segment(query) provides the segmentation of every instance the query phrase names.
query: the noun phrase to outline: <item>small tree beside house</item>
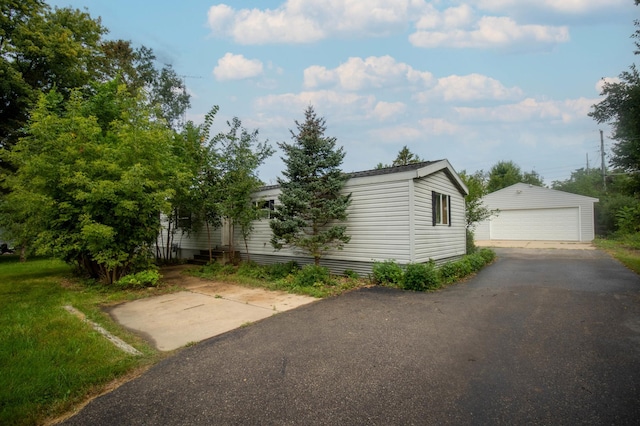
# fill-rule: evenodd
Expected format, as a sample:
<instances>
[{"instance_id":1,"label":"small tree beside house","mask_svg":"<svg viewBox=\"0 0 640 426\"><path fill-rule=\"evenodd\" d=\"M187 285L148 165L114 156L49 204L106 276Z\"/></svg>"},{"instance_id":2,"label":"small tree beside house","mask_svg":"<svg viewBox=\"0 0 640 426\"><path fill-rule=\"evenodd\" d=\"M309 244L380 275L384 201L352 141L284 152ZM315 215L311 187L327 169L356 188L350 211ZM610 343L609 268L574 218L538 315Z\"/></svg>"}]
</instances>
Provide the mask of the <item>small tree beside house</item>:
<instances>
[{"instance_id":1,"label":"small tree beside house","mask_svg":"<svg viewBox=\"0 0 640 426\"><path fill-rule=\"evenodd\" d=\"M270 223L273 234L271 244L277 250L287 247L295 247L307 253L313 258L316 266L320 264L320 259L329 251L342 249L351 239L346 233L346 225L339 223L347 220L347 210L351 201L351 194L345 195L341 193L348 177L340 168L345 154L342 147L336 149L336 138L324 136L326 127L324 118L318 118L312 106L305 110L305 120L302 124L296 121L297 133L291 130L293 143L289 144L284 142L277 144L284 152L283 160L285 164L284 178L278 178L278 183L281 187L280 204L276 208L275 217Z\"/></svg>"}]
</instances>

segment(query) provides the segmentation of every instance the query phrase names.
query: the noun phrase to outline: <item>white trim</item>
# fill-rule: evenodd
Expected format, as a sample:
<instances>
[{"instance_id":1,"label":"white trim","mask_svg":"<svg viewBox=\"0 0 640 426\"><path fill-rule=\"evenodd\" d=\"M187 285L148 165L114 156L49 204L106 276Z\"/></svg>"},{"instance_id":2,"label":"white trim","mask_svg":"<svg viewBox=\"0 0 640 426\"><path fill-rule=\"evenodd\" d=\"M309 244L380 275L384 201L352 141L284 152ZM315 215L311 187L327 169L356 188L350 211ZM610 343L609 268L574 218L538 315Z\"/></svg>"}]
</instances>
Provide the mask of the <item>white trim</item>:
<instances>
[{"instance_id":1,"label":"white trim","mask_svg":"<svg viewBox=\"0 0 640 426\"><path fill-rule=\"evenodd\" d=\"M409 228L410 250L410 262L415 262L416 257L415 248L415 186L415 182L413 179L409 181Z\"/></svg>"}]
</instances>

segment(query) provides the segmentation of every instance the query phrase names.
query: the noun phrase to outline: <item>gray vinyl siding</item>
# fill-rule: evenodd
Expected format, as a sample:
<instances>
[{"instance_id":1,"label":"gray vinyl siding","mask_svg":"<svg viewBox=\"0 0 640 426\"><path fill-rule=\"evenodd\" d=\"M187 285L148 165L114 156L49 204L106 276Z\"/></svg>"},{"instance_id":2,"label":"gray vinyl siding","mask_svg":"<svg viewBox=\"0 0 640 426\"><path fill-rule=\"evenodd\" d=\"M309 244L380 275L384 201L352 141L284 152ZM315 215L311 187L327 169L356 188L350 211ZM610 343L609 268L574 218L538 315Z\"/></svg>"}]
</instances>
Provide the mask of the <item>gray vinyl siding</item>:
<instances>
[{"instance_id":1,"label":"gray vinyl siding","mask_svg":"<svg viewBox=\"0 0 640 426\"><path fill-rule=\"evenodd\" d=\"M201 250L206 250L209 248L206 227L202 227L204 228L198 232L188 234L179 229L176 232L173 239L173 244L178 246L178 257L183 258L188 258L196 254ZM166 247L168 230L166 217L163 217L162 224L163 228L157 243L159 247ZM216 229L211 229L211 240L212 248L215 249L221 245L221 228Z\"/></svg>"},{"instance_id":2,"label":"gray vinyl siding","mask_svg":"<svg viewBox=\"0 0 640 426\"><path fill-rule=\"evenodd\" d=\"M465 254L464 199L464 187L446 159L414 167L400 167L397 172L385 172L367 171L354 174L347 182L343 192L351 195L352 201L348 210L347 233L352 239L342 249L325 254L321 262L335 273L342 273L349 268L363 275L369 274L375 261L393 260L401 264L434 260L438 263L458 258ZM248 250L251 260L260 263L284 262L293 260L302 265L313 262L311 258L303 252L294 248L287 248L277 251L271 245L272 232L267 218L254 221L253 230L247 241ZM432 226L431 190L451 196L451 226ZM196 234L178 238L183 257L189 257L188 252L207 249L207 233L203 230ZM254 194L253 200L274 200L278 206L280 187L267 187ZM234 247L245 259L247 250L238 229L234 235ZM222 245L221 229L217 229L212 237L214 247Z\"/></svg>"},{"instance_id":3,"label":"gray vinyl siding","mask_svg":"<svg viewBox=\"0 0 640 426\"><path fill-rule=\"evenodd\" d=\"M590 241L594 239L594 204L598 199L526 184L519 183L487 195L483 199L485 206L491 210L505 211L510 210L528 210L562 208L579 208L579 241ZM491 239L490 230L490 219L480 223L476 226L475 235L475 240L487 240Z\"/></svg>"},{"instance_id":4,"label":"gray vinyl siding","mask_svg":"<svg viewBox=\"0 0 640 426\"><path fill-rule=\"evenodd\" d=\"M414 208L415 220L414 245L415 249L414 262L419 263L428 262L431 258L435 261L463 256L466 252L465 213L464 197L451 181L445 172L441 171L414 181ZM445 225L439 225L433 226L431 195L432 191L450 196L451 226Z\"/></svg>"},{"instance_id":5,"label":"gray vinyl siding","mask_svg":"<svg viewBox=\"0 0 640 426\"><path fill-rule=\"evenodd\" d=\"M399 262L406 263L410 262L409 191L409 180L403 180L381 183L361 183L348 181L343 193L352 193L352 201L348 210L347 235L351 236L350 242L344 246L344 250L337 250L323 257L327 260L338 260L344 262L363 262L368 263L378 260L394 259ZM287 248L276 252L271 245L270 240L272 235L268 218L255 222L253 232L248 240L249 254L268 255L276 255L280 257L304 257L304 253L293 248ZM277 189L256 193L256 199L275 199L278 206ZM244 253L244 245L240 240L235 243L241 245Z\"/></svg>"}]
</instances>

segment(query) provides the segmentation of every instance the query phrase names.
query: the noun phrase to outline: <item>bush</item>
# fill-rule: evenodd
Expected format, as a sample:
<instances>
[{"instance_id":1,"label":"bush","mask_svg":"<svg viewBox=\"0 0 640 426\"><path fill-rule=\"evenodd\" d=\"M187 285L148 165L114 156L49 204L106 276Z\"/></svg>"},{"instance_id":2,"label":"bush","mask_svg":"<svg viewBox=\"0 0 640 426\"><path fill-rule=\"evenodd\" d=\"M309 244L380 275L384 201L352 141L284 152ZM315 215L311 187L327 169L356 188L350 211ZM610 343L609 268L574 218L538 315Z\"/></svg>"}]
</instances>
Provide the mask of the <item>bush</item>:
<instances>
[{"instance_id":1,"label":"bush","mask_svg":"<svg viewBox=\"0 0 640 426\"><path fill-rule=\"evenodd\" d=\"M343 273L344 276L348 278L354 279L358 279L359 278L359 274L355 271L351 270L345 270Z\"/></svg>"},{"instance_id":2,"label":"bush","mask_svg":"<svg viewBox=\"0 0 640 426\"><path fill-rule=\"evenodd\" d=\"M477 247L475 245L475 240L474 233L471 229L466 229L466 251L467 255L473 254L477 251Z\"/></svg>"},{"instance_id":3,"label":"bush","mask_svg":"<svg viewBox=\"0 0 640 426\"><path fill-rule=\"evenodd\" d=\"M294 285L298 286L303 287L313 286L317 284L331 284L330 274L328 268L320 266L312 265L306 265L298 272L294 279Z\"/></svg>"},{"instance_id":4,"label":"bush","mask_svg":"<svg viewBox=\"0 0 640 426\"><path fill-rule=\"evenodd\" d=\"M286 263L280 263L268 265L266 268L268 273L271 278L276 279L280 279L285 277L289 275L297 273L300 269L299 265L294 261L290 261Z\"/></svg>"},{"instance_id":5,"label":"bush","mask_svg":"<svg viewBox=\"0 0 640 426\"><path fill-rule=\"evenodd\" d=\"M373 269L373 274L374 282L378 284L402 286L404 272L401 267L393 260L387 260L383 262L374 262Z\"/></svg>"},{"instance_id":6,"label":"bush","mask_svg":"<svg viewBox=\"0 0 640 426\"><path fill-rule=\"evenodd\" d=\"M471 255L466 256L470 264L473 271L474 272L479 271L486 263L483 257L478 253L475 253Z\"/></svg>"},{"instance_id":7,"label":"bush","mask_svg":"<svg viewBox=\"0 0 640 426\"><path fill-rule=\"evenodd\" d=\"M478 252L485 262L485 264L487 264L491 262L495 259L495 252L492 250L487 248L483 248Z\"/></svg>"},{"instance_id":8,"label":"bush","mask_svg":"<svg viewBox=\"0 0 640 426\"><path fill-rule=\"evenodd\" d=\"M404 271L403 287L409 290L422 291L437 287L439 285L438 274L433 261L428 263L414 263L407 265L405 272Z\"/></svg>"},{"instance_id":9,"label":"bush","mask_svg":"<svg viewBox=\"0 0 640 426\"><path fill-rule=\"evenodd\" d=\"M158 271L154 269L147 270L127 275L119 279L115 284L121 287L151 287L156 286L160 278L160 275Z\"/></svg>"},{"instance_id":10,"label":"bush","mask_svg":"<svg viewBox=\"0 0 640 426\"><path fill-rule=\"evenodd\" d=\"M257 279L266 279L269 277L269 273L266 267L259 265L254 262L244 262L240 264L237 270L237 274L241 276Z\"/></svg>"}]
</instances>

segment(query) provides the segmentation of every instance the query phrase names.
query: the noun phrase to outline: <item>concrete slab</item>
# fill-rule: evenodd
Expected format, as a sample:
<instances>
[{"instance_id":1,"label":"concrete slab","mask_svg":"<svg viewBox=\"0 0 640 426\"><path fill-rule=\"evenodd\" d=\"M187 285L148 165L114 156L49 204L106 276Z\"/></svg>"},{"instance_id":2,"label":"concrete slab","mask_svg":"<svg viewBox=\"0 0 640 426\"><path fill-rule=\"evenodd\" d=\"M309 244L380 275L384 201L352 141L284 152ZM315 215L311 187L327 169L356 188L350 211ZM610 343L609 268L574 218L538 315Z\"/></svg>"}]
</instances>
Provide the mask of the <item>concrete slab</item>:
<instances>
[{"instance_id":1,"label":"concrete slab","mask_svg":"<svg viewBox=\"0 0 640 426\"><path fill-rule=\"evenodd\" d=\"M211 281L183 275L184 267L177 267L165 271L165 280L184 287L186 291L129 302L111 308L107 311L118 323L143 336L155 345L158 350L167 351L176 349L189 343L201 341L237 328L245 324L260 320L275 314L313 302L315 298L256 288L249 288L231 284Z\"/></svg>"},{"instance_id":2,"label":"concrete slab","mask_svg":"<svg viewBox=\"0 0 640 426\"><path fill-rule=\"evenodd\" d=\"M587 250L596 250L595 246L590 242L560 241L527 241L505 240L486 240L484 241L475 241L476 246L481 247L513 248L549 249Z\"/></svg>"}]
</instances>

